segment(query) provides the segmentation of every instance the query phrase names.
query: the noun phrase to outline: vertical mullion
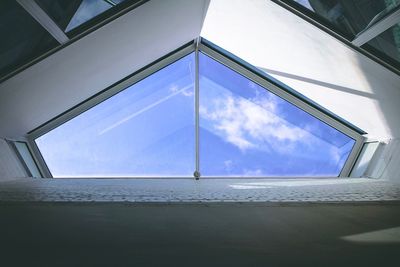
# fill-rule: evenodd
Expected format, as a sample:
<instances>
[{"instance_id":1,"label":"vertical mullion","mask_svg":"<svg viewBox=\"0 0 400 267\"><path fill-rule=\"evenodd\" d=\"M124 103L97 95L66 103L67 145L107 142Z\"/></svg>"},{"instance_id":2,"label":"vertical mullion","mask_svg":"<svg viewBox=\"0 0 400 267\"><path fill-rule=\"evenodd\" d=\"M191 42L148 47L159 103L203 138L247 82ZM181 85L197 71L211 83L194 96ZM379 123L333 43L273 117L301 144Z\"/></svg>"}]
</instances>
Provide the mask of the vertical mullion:
<instances>
[{"instance_id":1,"label":"vertical mullion","mask_svg":"<svg viewBox=\"0 0 400 267\"><path fill-rule=\"evenodd\" d=\"M199 151L199 37L196 41L195 48L195 161L196 159L195 165L195 169L194 176L197 181L200 177L200 166Z\"/></svg>"}]
</instances>

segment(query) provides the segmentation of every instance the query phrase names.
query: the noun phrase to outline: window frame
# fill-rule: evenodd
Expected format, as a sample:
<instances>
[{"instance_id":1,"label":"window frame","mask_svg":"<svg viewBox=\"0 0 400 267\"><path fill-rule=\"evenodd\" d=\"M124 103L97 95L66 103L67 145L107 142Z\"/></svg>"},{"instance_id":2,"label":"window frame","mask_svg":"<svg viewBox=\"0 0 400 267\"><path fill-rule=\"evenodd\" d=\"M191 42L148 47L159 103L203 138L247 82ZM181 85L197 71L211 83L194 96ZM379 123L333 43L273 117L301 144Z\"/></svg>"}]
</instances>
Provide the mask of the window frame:
<instances>
[{"instance_id":1,"label":"window frame","mask_svg":"<svg viewBox=\"0 0 400 267\"><path fill-rule=\"evenodd\" d=\"M237 58L233 55L203 38L197 38L154 62L146 66L127 77L117 82L88 99L75 106L51 120L45 123L27 134L27 144L40 171L44 177L53 178L53 177L35 141L39 137L95 106L136 83L189 54L195 52L195 63L196 67L195 76L195 144L195 158L196 162L194 172L200 172L199 159L199 74L198 64L200 52L208 56L266 89L325 123L355 140L355 143L338 177L348 177L362 148L365 139L363 135L365 132L329 111L287 86L247 63ZM256 179L291 178L308 178L306 177L253 177ZM194 177L176 177L179 179L200 179L195 173ZM201 179L206 179L223 178L218 176L214 177L208 176ZM136 177L125 177L128 178L150 178L148 177ZM325 177L309 177L312 178L327 178ZM228 177L233 179L242 177ZM91 177L94 178L104 178L102 177Z\"/></svg>"},{"instance_id":2,"label":"window frame","mask_svg":"<svg viewBox=\"0 0 400 267\"><path fill-rule=\"evenodd\" d=\"M27 141L25 140L11 140L5 139L7 143L14 153L18 159L22 166L25 172L28 177L37 178L43 178L43 174L41 172L37 162L34 157L33 153ZM35 170L32 170L27 163L24 158L17 146L17 142L25 145L27 149L28 155L32 160L35 167L37 171L39 176L35 176L34 174Z\"/></svg>"}]
</instances>

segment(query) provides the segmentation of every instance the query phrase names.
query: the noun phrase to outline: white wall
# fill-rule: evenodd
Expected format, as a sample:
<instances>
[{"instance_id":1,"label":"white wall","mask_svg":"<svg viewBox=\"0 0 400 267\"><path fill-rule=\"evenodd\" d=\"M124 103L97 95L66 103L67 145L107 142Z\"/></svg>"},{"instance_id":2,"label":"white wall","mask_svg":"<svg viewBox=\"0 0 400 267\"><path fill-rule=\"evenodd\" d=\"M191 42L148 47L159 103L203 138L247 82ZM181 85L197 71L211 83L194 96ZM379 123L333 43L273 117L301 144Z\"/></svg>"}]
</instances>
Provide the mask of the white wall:
<instances>
[{"instance_id":1,"label":"white wall","mask_svg":"<svg viewBox=\"0 0 400 267\"><path fill-rule=\"evenodd\" d=\"M381 144L381 146L375 154L367 170L366 176L372 178L380 178L389 180L400 183L400 139L400 138L387 140Z\"/></svg>"},{"instance_id":2,"label":"white wall","mask_svg":"<svg viewBox=\"0 0 400 267\"><path fill-rule=\"evenodd\" d=\"M188 1L184 0L152 0L70 45L6 81L0 85L0 137L18 138L68 109L125 77L130 74L199 36L209 0Z\"/></svg>"},{"instance_id":3,"label":"white wall","mask_svg":"<svg viewBox=\"0 0 400 267\"><path fill-rule=\"evenodd\" d=\"M381 139L400 137L400 77L364 56L354 51L336 39L288 11L270 1L260 0L213 0L210 4L202 31L202 36L255 66L265 71L321 105L369 133L370 137Z\"/></svg>"},{"instance_id":4,"label":"white wall","mask_svg":"<svg viewBox=\"0 0 400 267\"><path fill-rule=\"evenodd\" d=\"M0 182L12 180L18 178L27 177L27 175L25 171L14 152L13 151L9 146L4 139L0 139Z\"/></svg>"}]
</instances>

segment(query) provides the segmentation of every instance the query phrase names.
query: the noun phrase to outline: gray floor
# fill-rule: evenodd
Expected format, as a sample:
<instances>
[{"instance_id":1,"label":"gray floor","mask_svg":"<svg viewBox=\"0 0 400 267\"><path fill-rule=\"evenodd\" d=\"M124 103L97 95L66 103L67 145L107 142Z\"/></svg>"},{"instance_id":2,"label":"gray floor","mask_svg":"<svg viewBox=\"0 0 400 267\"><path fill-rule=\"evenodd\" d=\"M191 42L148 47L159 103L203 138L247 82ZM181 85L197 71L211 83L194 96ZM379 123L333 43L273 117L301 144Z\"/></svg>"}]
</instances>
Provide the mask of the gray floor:
<instances>
[{"instance_id":1,"label":"gray floor","mask_svg":"<svg viewBox=\"0 0 400 267\"><path fill-rule=\"evenodd\" d=\"M339 179L281 179L277 180L271 179L207 179L197 181L189 179L21 179L16 181L0 183L0 201L44 201L67 202L171 202L291 202L347 202L360 201L364 202L385 201L395 201L400 200L400 183L392 183L388 181L369 179Z\"/></svg>"},{"instance_id":2,"label":"gray floor","mask_svg":"<svg viewBox=\"0 0 400 267\"><path fill-rule=\"evenodd\" d=\"M0 266L217 266L398 266L400 249L400 185L381 180L361 179L337 179L255 180L249 179L213 180L151 179L147 180L111 179L21 179L16 181L0 183Z\"/></svg>"},{"instance_id":3,"label":"gray floor","mask_svg":"<svg viewBox=\"0 0 400 267\"><path fill-rule=\"evenodd\" d=\"M86 203L0 202L0 240L1 266L178 266L390 266L399 266L400 244L400 204L393 203L369 204L282 204L274 206L257 203L206 203L190 204Z\"/></svg>"}]
</instances>

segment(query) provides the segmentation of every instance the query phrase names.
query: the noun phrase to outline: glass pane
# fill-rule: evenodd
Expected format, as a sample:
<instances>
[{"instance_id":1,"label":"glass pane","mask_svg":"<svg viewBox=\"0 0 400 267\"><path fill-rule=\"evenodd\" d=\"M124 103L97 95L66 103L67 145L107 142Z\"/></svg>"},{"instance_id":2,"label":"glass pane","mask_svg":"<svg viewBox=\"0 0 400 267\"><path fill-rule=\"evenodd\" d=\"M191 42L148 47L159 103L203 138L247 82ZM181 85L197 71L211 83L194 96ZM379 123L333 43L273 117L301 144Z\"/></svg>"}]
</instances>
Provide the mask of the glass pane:
<instances>
[{"instance_id":1,"label":"glass pane","mask_svg":"<svg viewBox=\"0 0 400 267\"><path fill-rule=\"evenodd\" d=\"M400 0L287 0L285 1L299 4L312 12L318 17L351 39L367 27L377 22L389 13L400 4Z\"/></svg>"},{"instance_id":2,"label":"glass pane","mask_svg":"<svg viewBox=\"0 0 400 267\"><path fill-rule=\"evenodd\" d=\"M355 143L353 139L333 128L253 82L205 55L200 53L200 171L202 176L245 177L281 177L338 176L342 169Z\"/></svg>"},{"instance_id":3,"label":"glass pane","mask_svg":"<svg viewBox=\"0 0 400 267\"><path fill-rule=\"evenodd\" d=\"M93 21L96 17L95 24L108 17L112 13L106 14L108 10L119 10L120 4L124 2L127 5L134 4L140 0L73 0L69 1L61 0L35 0L58 25L63 30L69 34L69 32L81 26ZM99 17L102 13L105 17L100 18ZM71 35L76 35L80 31L79 29L78 32Z\"/></svg>"},{"instance_id":4,"label":"glass pane","mask_svg":"<svg viewBox=\"0 0 400 267\"><path fill-rule=\"evenodd\" d=\"M395 25L368 42L368 43L362 46L365 49L385 59L394 65L400 68L400 23Z\"/></svg>"},{"instance_id":5,"label":"glass pane","mask_svg":"<svg viewBox=\"0 0 400 267\"><path fill-rule=\"evenodd\" d=\"M31 173L33 177L37 177L37 178L41 177L40 173L35 162L34 161L26 143L22 142L14 142L16 148L18 152L24 161L24 162Z\"/></svg>"},{"instance_id":6,"label":"glass pane","mask_svg":"<svg viewBox=\"0 0 400 267\"><path fill-rule=\"evenodd\" d=\"M54 177L118 177L185 176L192 177L194 171L195 141L194 88L194 55L192 53L126 89L35 140L39 149L51 172Z\"/></svg>"},{"instance_id":7,"label":"glass pane","mask_svg":"<svg viewBox=\"0 0 400 267\"><path fill-rule=\"evenodd\" d=\"M106 1L102 0L73 0L69 1L61 0L35 0L46 12L59 26L63 30L67 32L73 29L107 10L113 7L111 4Z\"/></svg>"},{"instance_id":8,"label":"glass pane","mask_svg":"<svg viewBox=\"0 0 400 267\"><path fill-rule=\"evenodd\" d=\"M36 58L49 50L58 46L58 42L38 23L14 0L2 0L0 3L0 36L2 37L0 43L0 77L4 76L12 71Z\"/></svg>"},{"instance_id":9,"label":"glass pane","mask_svg":"<svg viewBox=\"0 0 400 267\"><path fill-rule=\"evenodd\" d=\"M73 29L91 19L104 12L112 7L113 6L103 0L83 0L76 12L68 24L65 30L67 32Z\"/></svg>"}]
</instances>

